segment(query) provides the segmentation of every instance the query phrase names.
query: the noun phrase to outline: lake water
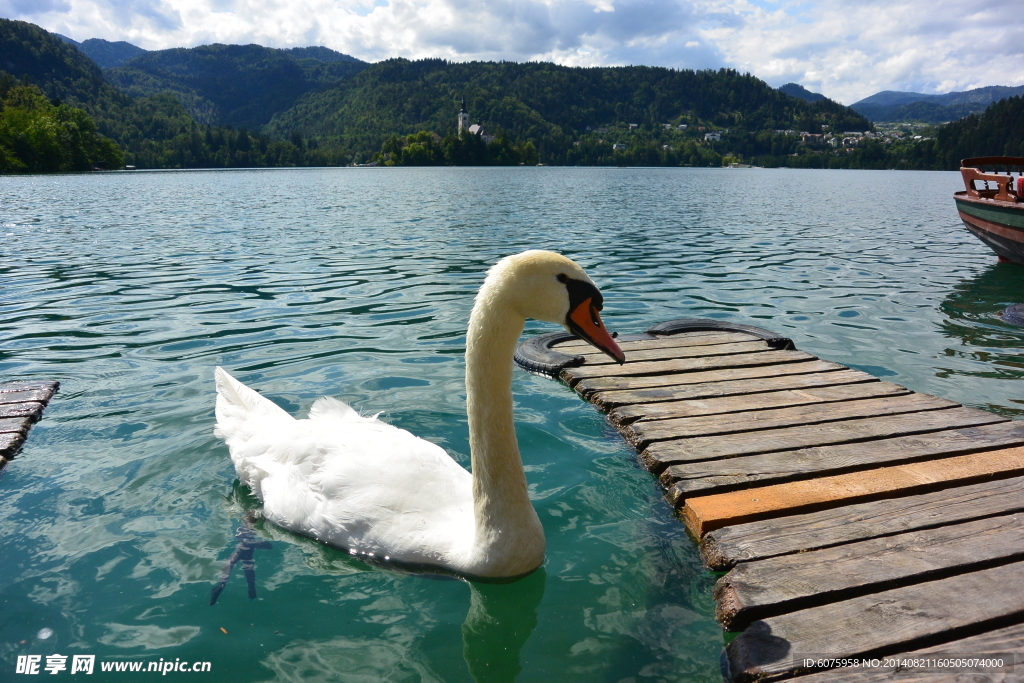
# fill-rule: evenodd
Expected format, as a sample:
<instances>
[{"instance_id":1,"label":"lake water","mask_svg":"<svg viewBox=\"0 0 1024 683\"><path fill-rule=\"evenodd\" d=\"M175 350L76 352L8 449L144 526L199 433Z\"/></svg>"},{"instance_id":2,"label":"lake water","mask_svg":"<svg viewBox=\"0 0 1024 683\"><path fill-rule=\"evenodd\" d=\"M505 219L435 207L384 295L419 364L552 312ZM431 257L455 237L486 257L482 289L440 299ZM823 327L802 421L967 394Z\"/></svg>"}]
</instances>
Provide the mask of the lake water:
<instances>
[{"instance_id":1,"label":"lake water","mask_svg":"<svg viewBox=\"0 0 1024 683\"><path fill-rule=\"evenodd\" d=\"M13 680L18 655L95 654L95 681L152 679L99 671L102 662L211 662L209 674L167 673L168 678L208 681L492 681L690 681L719 681L718 658L726 637L713 619L712 575L701 567L695 547L632 452L599 413L558 382L516 372L517 429L531 492L549 541L544 569L515 584L478 586L383 571L257 520L258 503L237 482L225 448L213 435L213 368L220 364L294 413L304 413L319 395L334 395L442 445L460 462L468 464L462 357L467 316L486 268L502 256L528 248L554 248L580 261L604 291L608 327L626 334L678 317L711 317L758 325L792 337L799 348L910 387L1017 418L1024 416L1024 330L1002 322L999 311L1024 299L1024 267L1002 264L960 225L951 196L961 180L951 173L765 170L516 168L510 169L341 169L129 173L0 179L0 379L57 379L62 387L0 484L0 680ZM254 548L257 599L250 601L240 563L216 605L210 606L211 589L249 525L270 546ZM528 334L553 327L529 323Z\"/></svg>"}]
</instances>

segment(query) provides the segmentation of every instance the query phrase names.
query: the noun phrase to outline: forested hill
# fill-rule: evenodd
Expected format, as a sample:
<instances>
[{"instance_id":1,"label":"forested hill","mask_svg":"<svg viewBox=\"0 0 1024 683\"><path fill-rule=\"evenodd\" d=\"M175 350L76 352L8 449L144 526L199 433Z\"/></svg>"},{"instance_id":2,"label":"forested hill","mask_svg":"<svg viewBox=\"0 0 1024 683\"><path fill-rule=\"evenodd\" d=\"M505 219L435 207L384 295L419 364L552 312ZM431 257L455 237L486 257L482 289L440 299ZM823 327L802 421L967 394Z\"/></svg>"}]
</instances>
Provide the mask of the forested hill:
<instances>
[{"instance_id":1,"label":"forested hill","mask_svg":"<svg viewBox=\"0 0 1024 683\"><path fill-rule=\"evenodd\" d=\"M74 46L104 69L119 66L129 60L147 52L148 51L125 41L118 41L114 42L96 38L88 39L80 43L60 34L52 34Z\"/></svg>"},{"instance_id":2,"label":"forested hill","mask_svg":"<svg viewBox=\"0 0 1024 683\"><path fill-rule=\"evenodd\" d=\"M851 108L875 122L913 122L940 123L952 121L965 117L973 113L980 113L992 104L1009 97L1024 95L1024 86L988 86L965 91L959 91L936 95L911 92L883 91L852 104Z\"/></svg>"},{"instance_id":3,"label":"forested hill","mask_svg":"<svg viewBox=\"0 0 1024 683\"><path fill-rule=\"evenodd\" d=\"M68 42L28 22L0 19L0 84L16 98L0 101L0 157L7 155L7 161L0 159L0 170L81 170L81 162L62 160L52 146L38 144L34 121L67 124L59 117L78 116L61 105L83 109L89 121L74 119L72 127L86 136L94 122L99 132L116 142L123 154L123 162L144 168L323 165L348 162L299 139L273 140L259 133L198 124L183 107L178 96L165 92L134 98L111 85L94 62ZM36 88L51 101L47 107L21 86ZM104 161L109 169L111 156L104 152L92 161Z\"/></svg>"},{"instance_id":4,"label":"forested hill","mask_svg":"<svg viewBox=\"0 0 1024 683\"><path fill-rule=\"evenodd\" d=\"M600 128L635 124L649 130L682 124L714 130L728 128L735 139L765 131L786 130L821 132L824 126L837 131L870 129L870 123L858 113L828 99L812 103L782 94L755 77L727 69L698 71L643 66L576 68L547 63L478 62L452 63L442 60L390 59L373 65L332 88L306 94L290 109L274 116L266 129L277 136L295 131L345 149L357 156L379 149L381 140L390 135L428 131L444 136L454 130L459 99L464 96L473 122L478 120L491 130L501 127L514 139L533 140L544 163L566 163L566 153L579 137Z\"/></svg>"},{"instance_id":5,"label":"forested hill","mask_svg":"<svg viewBox=\"0 0 1024 683\"><path fill-rule=\"evenodd\" d=\"M367 63L323 47L298 48L283 50L253 45L233 45L213 44L188 49L178 48L148 52L103 73L110 82L132 96L145 96L163 92L173 92L198 122L214 125L228 125L253 129L267 123L275 113L290 109L303 94L335 84L366 68Z\"/></svg>"},{"instance_id":6,"label":"forested hill","mask_svg":"<svg viewBox=\"0 0 1024 683\"><path fill-rule=\"evenodd\" d=\"M1024 96L1016 96L998 101L987 107L983 113L970 115L937 128L935 138L917 146L910 157L915 163L907 166L926 169L958 170L961 159L982 156L1009 156L1024 157Z\"/></svg>"},{"instance_id":7,"label":"forested hill","mask_svg":"<svg viewBox=\"0 0 1024 683\"><path fill-rule=\"evenodd\" d=\"M107 82L97 64L72 45L31 23L0 18L0 70L26 82L38 85L49 98L68 102L86 110L95 118L106 118L114 111L129 104L131 99Z\"/></svg>"}]
</instances>

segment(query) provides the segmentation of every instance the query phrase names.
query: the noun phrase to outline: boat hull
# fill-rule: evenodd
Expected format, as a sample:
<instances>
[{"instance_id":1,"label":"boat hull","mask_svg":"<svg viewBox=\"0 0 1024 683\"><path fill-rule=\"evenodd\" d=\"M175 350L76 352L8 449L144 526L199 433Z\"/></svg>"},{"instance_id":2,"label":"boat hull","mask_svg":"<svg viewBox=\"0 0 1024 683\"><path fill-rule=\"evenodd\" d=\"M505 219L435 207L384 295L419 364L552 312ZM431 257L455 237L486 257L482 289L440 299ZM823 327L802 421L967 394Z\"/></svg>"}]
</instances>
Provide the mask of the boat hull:
<instances>
[{"instance_id":1,"label":"boat hull","mask_svg":"<svg viewBox=\"0 0 1024 683\"><path fill-rule=\"evenodd\" d=\"M957 192L954 197L960 217L967 229L996 253L1001 258L1024 266L1024 204L996 201L989 199L975 199L968 196L966 192Z\"/></svg>"}]
</instances>

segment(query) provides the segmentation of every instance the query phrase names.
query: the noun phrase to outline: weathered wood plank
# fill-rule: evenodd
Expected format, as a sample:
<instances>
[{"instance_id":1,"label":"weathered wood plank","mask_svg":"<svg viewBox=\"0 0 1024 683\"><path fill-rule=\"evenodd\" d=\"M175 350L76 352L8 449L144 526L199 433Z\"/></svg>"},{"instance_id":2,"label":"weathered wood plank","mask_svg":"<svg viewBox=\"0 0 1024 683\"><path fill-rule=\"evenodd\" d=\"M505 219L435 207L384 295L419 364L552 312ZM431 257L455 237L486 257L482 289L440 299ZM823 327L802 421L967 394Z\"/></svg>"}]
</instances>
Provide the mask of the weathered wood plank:
<instances>
[{"instance_id":1,"label":"weathered wood plank","mask_svg":"<svg viewBox=\"0 0 1024 683\"><path fill-rule=\"evenodd\" d=\"M701 384L681 387L672 400L660 402L636 402L629 405L619 405L610 411L608 417L617 426L621 427L639 420L644 422L681 417L716 414L745 410L794 405L823 401L821 392L813 389L825 388L853 394L832 400L866 397L859 392L866 391L868 396L878 389L863 388L868 384L881 384L877 378L856 370L843 371ZM637 392L600 392L591 398L595 403L608 394L641 393ZM641 391L669 393L663 389L650 389ZM817 397L814 401L805 394ZM909 391L900 387L903 392Z\"/></svg>"},{"instance_id":2,"label":"weathered wood plank","mask_svg":"<svg viewBox=\"0 0 1024 683\"><path fill-rule=\"evenodd\" d=\"M725 527L705 534L700 546L701 558L710 569L718 571L726 570L738 562L752 561L916 530L1024 511L1024 477L1014 477L898 498L886 499L814 512Z\"/></svg>"},{"instance_id":3,"label":"weathered wood plank","mask_svg":"<svg viewBox=\"0 0 1024 683\"><path fill-rule=\"evenodd\" d=\"M979 569L999 563L1024 560L1024 514L1012 514L858 542L825 549L740 564L717 582L713 594L717 602L716 616L728 630L739 630L754 620L888 589Z\"/></svg>"},{"instance_id":4,"label":"weathered wood plank","mask_svg":"<svg viewBox=\"0 0 1024 683\"><path fill-rule=\"evenodd\" d=\"M34 402L45 403L49 401L54 392L53 388L49 387L44 389L19 390L11 391L0 391L0 406L11 404L15 404L29 402Z\"/></svg>"},{"instance_id":5,"label":"weathered wood plank","mask_svg":"<svg viewBox=\"0 0 1024 683\"><path fill-rule=\"evenodd\" d=\"M708 461L668 466L659 477L670 500L677 504L688 496L720 493L731 490L840 473L887 464L1024 445L1024 422L1009 421L988 425L936 432L913 436L819 447L732 458L724 461Z\"/></svg>"},{"instance_id":6,"label":"weathered wood plank","mask_svg":"<svg viewBox=\"0 0 1024 683\"><path fill-rule=\"evenodd\" d=\"M621 430L624 437L636 448L642 449L652 442L774 429L798 425L814 425L852 419L946 409L960 406L955 402L924 394L914 394L897 385L879 383L875 385L853 385L877 389L876 397L832 402L824 406L820 403L810 403L815 397L802 391L806 405L735 412L726 415L713 415L635 422ZM750 438L756 438L757 434L749 434Z\"/></svg>"},{"instance_id":7,"label":"weathered wood plank","mask_svg":"<svg viewBox=\"0 0 1024 683\"><path fill-rule=\"evenodd\" d=\"M688 347L743 342L757 340L755 336L744 333L733 332L700 331L639 340L626 340L619 343L620 348L626 352L650 349ZM581 350L588 350L594 347L590 344L582 340L573 340L553 345L552 349L567 353L577 353Z\"/></svg>"},{"instance_id":8,"label":"weathered wood plank","mask_svg":"<svg viewBox=\"0 0 1024 683\"><path fill-rule=\"evenodd\" d=\"M773 517L862 502L868 499L910 494L959 483L971 483L988 478L1006 478L1024 473L1024 447L1015 447L857 472L687 499L681 515L691 532L698 538L708 531L726 526Z\"/></svg>"},{"instance_id":9,"label":"weathered wood plank","mask_svg":"<svg viewBox=\"0 0 1024 683\"><path fill-rule=\"evenodd\" d=\"M599 392L645 392L638 395L645 401L673 400L677 398L686 398L675 393L676 387L700 384L716 383L755 378L777 377L846 370L846 366L826 361L815 360L777 365L722 369L700 372L686 372L634 377L605 377L582 380L573 386L574 390L583 397L587 399ZM608 397L608 408L617 405L613 397Z\"/></svg>"},{"instance_id":10,"label":"weathered wood plank","mask_svg":"<svg viewBox=\"0 0 1024 683\"><path fill-rule=\"evenodd\" d=\"M864 667L832 669L798 678L801 683L1024 683L1024 668L1017 664L1015 671L1012 656L1016 656L1016 662L1024 663L1024 624L1018 624L930 647L891 655L884 658L893 661L893 665L868 668ZM994 671L972 674L950 669L929 672L898 667L899 660L928 660L966 657L970 658L989 659L994 656L1003 658L1005 666L1010 666L1010 671Z\"/></svg>"},{"instance_id":11,"label":"weathered wood plank","mask_svg":"<svg viewBox=\"0 0 1024 683\"><path fill-rule=\"evenodd\" d=\"M59 382L53 381L23 380L0 382L0 394L5 393L27 391L49 391L51 395L59 386Z\"/></svg>"},{"instance_id":12,"label":"weathered wood plank","mask_svg":"<svg viewBox=\"0 0 1024 683\"><path fill-rule=\"evenodd\" d=\"M591 391L585 397L603 410L615 409L623 425L645 416L644 408L656 409L660 405L689 400L744 395L781 390L880 381L871 375L821 360L803 363L675 375L628 378L636 381L677 377L687 381L695 376L707 376L710 381L690 382L669 386L630 390L589 390L593 383L612 381L620 382L619 378L601 378L581 381L575 388L580 393ZM725 373L745 373L741 378L718 378Z\"/></svg>"},{"instance_id":13,"label":"weathered wood plank","mask_svg":"<svg viewBox=\"0 0 1024 683\"><path fill-rule=\"evenodd\" d=\"M47 402L59 387L59 382L51 381L19 380L0 383L0 465L14 457L23 442L31 424L38 419Z\"/></svg>"},{"instance_id":14,"label":"weathered wood plank","mask_svg":"<svg viewBox=\"0 0 1024 683\"><path fill-rule=\"evenodd\" d=\"M916 434L1009 421L1002 417L972 408L961 407L907 414L855 419L818 425L796 426L755 432L706 437L698 437L651 443L640 455L640 463L651 471L659 475L668 465L812 447Z\"/></svg>"},{"instance_id":15,"label":"weathered wood plank","mask_svg":"<svg viewBox=\"0 0 1024 683\"><path fill-rule=\"evenodd\" d=\"M708 346L694 346L628 351L626 359L626 364L657 360L665 360L681 358L719 356L768 351L773 350L766 342L759 340L736 343L719 344ZM579 354L584 357L586 366L617 364L618 363L603 353L588 352Z\"/></svg>"},{"instance_id":16,"label":"weathered wood plank","mask_svg":"<svg viewBox=\"0 0 1024 683\"><path fill-rule=\"evenodd\" d=\"M7 434L27 434L33 420L28 417L19 417L15 418L6 418L0 419L0 433Z\"/></svg>"},{"instance_id":17,"label":"weathered wood plank","mask_svg":"<svg viewBox=\"0 0 1024 683\"><path fill-rule=\"evenodd\" d=\"M780 680L801 671L804 658L820 656L846 658L892 654L938 639L951 640L990 630L1007 622L1024 620L1024 563L1013 563L989 569L894 589L755 622L727 646L725 654L730 679L737 683Z\"/></svg>"},{"instance_id":18,"label":"weathered wood plank","mask_svg":"<svg viewBox=\"0 0 1024 683\"><path fill-rule=\"evenodd\" d=\"M609 365L582 366L562 369L560 376L566 383L573 387L579 380L597 377L616 377L701 371L717 369L772 365L798 362L816 359L813 355L799 351L765 351L759 352L733 355L675 359L629 363L622 365L613 364Z\"/></svg>"},{"instance_id":19,"label":"weathered wood plank","mask_svg":"<svg viewBox=\"0 0 1024 683\"><path fill-rule=\"evenodd\" d=\"M17 433L0 433L0 458L4 458L10 460L24 441L24 435Z\"/></svg>"},{"instance_id":20,"label":"weathered wood plank","mask_svg":"<svg viewBox=\"0 0 1024 683\"><path fill-rule=\"evenodd\" d=\"M7 418L30 417L36 420L41 414L46 404L36 402L25 402L21 403L16 403L0 405L0 418Z\"/></svg>"}]
</instances>

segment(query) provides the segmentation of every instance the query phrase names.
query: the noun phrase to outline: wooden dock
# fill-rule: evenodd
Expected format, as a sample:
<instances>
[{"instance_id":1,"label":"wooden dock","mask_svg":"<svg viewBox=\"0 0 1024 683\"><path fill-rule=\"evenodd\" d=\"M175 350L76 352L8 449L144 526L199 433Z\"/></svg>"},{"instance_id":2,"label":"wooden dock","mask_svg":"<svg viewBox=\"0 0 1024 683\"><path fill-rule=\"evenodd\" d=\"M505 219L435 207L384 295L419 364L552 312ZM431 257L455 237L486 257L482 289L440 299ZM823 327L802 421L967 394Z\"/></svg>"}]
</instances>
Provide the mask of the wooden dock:
<instances>
[{"instance_id":1,"label":"wooden dock","mask_svg":"<svg viewBox=\"0 0 1024 683\"><path fill-rule=\"evenodd\" d=\"M0 382L0 471L15 457L23 444L33 423L40 418L45 407L59 386L59 382L21 381Z\"/></svg>"},{"instance_id":2,"label":"wooden dock","mask_svg":"<svg viewBox=\"0 0 1024 683\"><path fill-rule=\"evenodd\" d=\"M601 410L639 453L639 462L654 474L698 543L707 567L724 573L714 589L718 619L729 631L740 632L723 652L723 674L732 682L798 678L809 683L868 681L1024 681L1024 423L911 390L795 349L791 341L762 329L710 320L677 320L658 325L643 334L618 337L628 362L621 366L567 333L544 334L521 343L515 360L528 370L556 376ZM998 657L1004 668L957 669L946 659ZM858 666L834 668L829 660L858 660ZM929 668L907 667L900 659L932 664Z\"/></svg>"}]
</instances>

